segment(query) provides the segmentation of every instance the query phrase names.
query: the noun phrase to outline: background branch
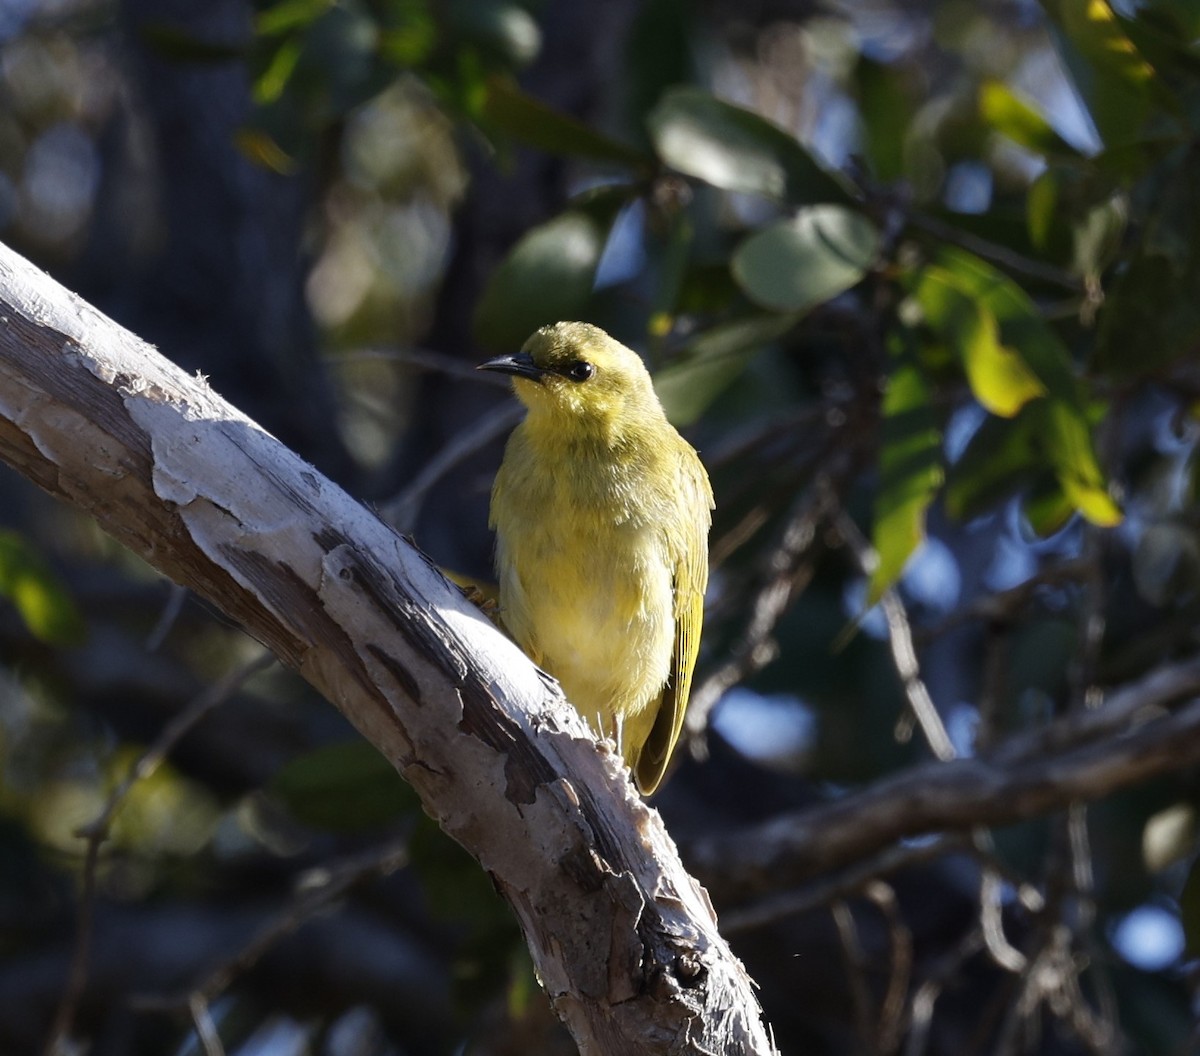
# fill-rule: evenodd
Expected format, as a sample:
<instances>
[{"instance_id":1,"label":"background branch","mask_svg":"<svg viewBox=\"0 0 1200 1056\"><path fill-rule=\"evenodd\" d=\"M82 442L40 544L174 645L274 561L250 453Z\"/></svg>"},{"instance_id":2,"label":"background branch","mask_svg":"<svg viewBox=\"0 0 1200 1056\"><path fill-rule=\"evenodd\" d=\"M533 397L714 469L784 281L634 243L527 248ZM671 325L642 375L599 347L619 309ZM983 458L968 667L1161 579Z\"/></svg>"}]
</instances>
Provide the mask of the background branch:
<instances>
[{"instance_id":1,"label":"background branch","mask_svg":"<svg viewBox=\"0 0 1200 1056\"><path fill-rule=\"evenodd\" d=\"M1173 712L1161 713L1169 689L1179 696L1200 692L1194 663L1169 673L1161 672L1114 695L1115 712L1132 721L1118 734L1100 711L1058 721L1032 742L1024 738L986 758L964 758L915 766L835 802L775 818L748 830L695 838L686 847L689 862L716 897L725 900L743 899L844 866L901 839L931 832L974 830L982 825L1009 824L1070 806L1077 801L1093 801L1151 777L1200 762L1200 700L1192 699ZM1107 730L1105 740L1089 739L1098 726ZM1055 746L1044 751L1032 751L1032 744ZM1157 710L1153 717L1142 718L1139 712Z\"/></svg>"}]
</instances>

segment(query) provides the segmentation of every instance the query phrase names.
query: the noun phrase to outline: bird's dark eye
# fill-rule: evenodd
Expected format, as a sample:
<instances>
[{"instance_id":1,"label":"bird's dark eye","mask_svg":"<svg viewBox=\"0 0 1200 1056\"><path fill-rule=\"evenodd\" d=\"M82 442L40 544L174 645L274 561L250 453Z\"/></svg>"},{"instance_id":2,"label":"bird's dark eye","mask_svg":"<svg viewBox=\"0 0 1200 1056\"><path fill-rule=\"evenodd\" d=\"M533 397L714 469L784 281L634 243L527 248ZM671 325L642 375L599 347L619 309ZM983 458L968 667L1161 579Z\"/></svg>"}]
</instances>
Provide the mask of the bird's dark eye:
<instances>
[{"instance_id":1,"label":"bird's dark eye","mask_svg":"<svg viewBox=\"0 0 1200 1056\"><path fill-rule=\"evenodd\" d=\"M572 380L579 382L585 381L592 377L595 372L595 367L590 363L582 360L573 362L565 371L566 376Z\"/></svg>"}]
</instances>

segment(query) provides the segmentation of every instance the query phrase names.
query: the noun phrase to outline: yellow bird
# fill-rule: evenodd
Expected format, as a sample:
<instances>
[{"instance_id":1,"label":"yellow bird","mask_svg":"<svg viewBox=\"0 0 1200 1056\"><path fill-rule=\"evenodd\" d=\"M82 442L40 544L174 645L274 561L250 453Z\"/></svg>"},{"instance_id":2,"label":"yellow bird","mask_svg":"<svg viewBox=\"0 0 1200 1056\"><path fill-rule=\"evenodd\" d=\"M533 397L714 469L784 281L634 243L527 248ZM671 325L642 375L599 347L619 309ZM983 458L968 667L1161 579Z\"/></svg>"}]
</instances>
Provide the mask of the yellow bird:
<instances>
[{"instance_id":1,"label":"yellow bird","mask_svg":"<svg viewBox=\"0 0 1200 1056\"><path fill-rule=\"evenodd\" d=\"M498 356L478 368L508 374L528 414L510 437L492 492L490 521L497 534L496 562L501 620L529 657L558 680L567 696L598 734L612 738L647 796L659 786L680 733L699 645L708 570L707 539L713 502L709 479L697 454L668 421L640 356L593 325L566 321L538 329L518 354Z\"/></svg>"}]
</instances>

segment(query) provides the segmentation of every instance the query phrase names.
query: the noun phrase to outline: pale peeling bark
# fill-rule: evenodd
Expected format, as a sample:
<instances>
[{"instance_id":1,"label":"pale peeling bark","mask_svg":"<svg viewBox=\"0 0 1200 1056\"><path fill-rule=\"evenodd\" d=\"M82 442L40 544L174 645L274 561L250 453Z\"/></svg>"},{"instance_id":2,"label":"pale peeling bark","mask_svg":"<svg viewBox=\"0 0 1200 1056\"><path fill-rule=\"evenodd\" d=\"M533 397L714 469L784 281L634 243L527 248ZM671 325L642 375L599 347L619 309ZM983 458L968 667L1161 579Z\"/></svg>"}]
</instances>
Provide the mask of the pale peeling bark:
<instances>
[{"instance_id":1,"label":"pale peeling bark","mask_svg":"<svg viewBox=\"0 0 1200 1056\"><path fill-rule=\"evenodd\" d=\"M8 249L0 245L0 457L48 491L91 513L109 532L169 577L204 596L298 671L341 710L417 790L427 811L480 862L515 909L546 990L585 1054L774 1052L748 978L721 938L706 893L685 871L658 815L633 792L616 755L595 745L578 716L525 658L412 548L372 514L212 392Z\"/></svg>"}]
</instances>

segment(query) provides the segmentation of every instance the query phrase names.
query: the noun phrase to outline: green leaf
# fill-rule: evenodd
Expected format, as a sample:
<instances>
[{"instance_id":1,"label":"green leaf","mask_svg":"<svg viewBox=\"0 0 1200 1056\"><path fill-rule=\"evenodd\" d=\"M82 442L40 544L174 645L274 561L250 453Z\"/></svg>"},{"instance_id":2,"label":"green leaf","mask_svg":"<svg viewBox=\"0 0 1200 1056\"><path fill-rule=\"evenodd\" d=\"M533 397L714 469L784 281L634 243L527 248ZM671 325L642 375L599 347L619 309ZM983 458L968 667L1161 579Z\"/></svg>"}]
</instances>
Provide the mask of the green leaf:
<instances>
[{"instance_id":1,"label":"green leaf","mask_svg":"<svg viewBox=\"0 0 1200 1056\"><path fill-rule=\"evenodd\" d=\"M908 560L925 538L925 514L942 483L941 434L932 410L928 385L920 370L911 362L897 361L888 379L883 404L882 444L880 454L880 484L875 503L873 542L879 561L871 576L866 604L868 608L876 603L900 576Z\"/></svg>"},{"instance_id":2,"label":"green leaf","mask_svg":"<svg viewBox=\"0 0 1200 1056\"><path fill-rule=\"evenodd\" d=\"M736 250L732 259L732 273L750 298L764 307L787 312L805 312L857 284L874 262L879 249L879 234L873 224L856 211L833 205L802 208L794 218L771 225L746 239Z\"/></svg>"},{"instance_id":3,"label":"green leaf","mask_svg":"<svg viewBox=\"0 0 1200 1056\"><path fill-rule=\"evenodd\" d=\"M11 600L29 631L38 639L54 645L75 645L82 640L87 632L83 618L65 587L40 556L20 535L14 532L0 532L0 595Z\"/></svg>"},{"instance_id":4,"label":"green leaf","mask_svg":"<svg viewBox=\"0 0 1200 1056\"><path fill-rule=\"evenodd\" d=\"M1046 322L1030 297L1014 281L975 255L953 247L941 247L933 263L950 275L954 284L965 293L978 300L994 315L1001 329L1001 337L1005 344L1019 349L1050 395L1060 399L1079 401L1078 383L1066 346Z\"/></svg>"},{"instance_id":5,"label":"green leaf","mask_svg":"<svg viewBox=\"0 0 1200 1056\"><path fill-rule=\"evenodd\" d=\"M922 270L916 286L916 297L926 321L960 357L973 393L982 406L993 414L1011 419L1029 401L1046 394L1046 390L1018 351L1001 343L997 320L989 308L956 283L953 273L939 267L929 267Z\"/></svg>"},{"instance_id":6,"label":"green leaf","mask_svg":"<svg viewBox=\"0 0 1200 1056\"><path fill-rule=\"evenodd\" d=\"M1065 155L1077 156L1078 152L1058 134L1040 113L1028 102L1020 97L1003 81L989 79L980 84L978 96L980 115L985 123L1014 142L1041 155Z\"/></svg>"},{"instance_id":7,"label":"green leaf","mask_svg":"<svg viewBox=\"0 0 1200 1056\"><path fill-rule=\"evenodd\" d=\"M736 379L763 346L778 339L796 324L800 316L771 314L754 316L714 327L693 338L685 347L679 360L657 372L654 377L655 388L670 420L679 427L697 420L716 397Z\"/></svg>"},{"instance_id":8,"label":"green leaf","mask_svg":"<svg viewBox=\"0 0 1200 1056\"><path fill-rule=\"evenodd\" d=\"M607 137L575 118L560 112L524 93L509 79L496 76L489 79L483 113L489 125L524 144L552 154L620 164L625 166L649 170L654 160L637 149Z\"/></svg>"},{"instance_id":9,"label":"green leaf","mask_svg":"<svg viewBox=\"0 0 1200 1056\"><path fill-rule=\"evenodd\" d=\"M1026 218L1031 242L1039 250L1046 251L1049 247L1057 216L1057 209L1060 199L1060 175L1053 168L1047 168L1031 184L1026 195Z\"/></svg>"},{"instance_id":10,"label":"green leaf","mask_svg":"<svg viewBox=\"0 0 1200 1056\"><path fill-rule=\"evenodd\" d=\"M386 29L380 34L379 49L380 55L388 61L402 67L413 67L422 64L430 57L437 45L437 26L427 14L423 17L416 18L400 26Z\"/></svg>"},{"instance_id":11,"label":"green leaf","mask_svg":"<svg viewBox=\"0 0 1200 1056\"><path fill-rule=\"evenodd\" d=\"M252 89L252 97L255 103L260 106L275 102L281 97L299 62L303 51L303 39L298 36L292 36L282 41L255 82Z\"/></svg>"},{"instance_id":12,"label":"green leaf","mask_svg":"<svg viewBox=\"0 0 1200 1056\"><path fill-rule=\"evenodd\" d=\"M1155 79L1155 71L1143 57L1125 31L1107 0L1054 0L1050 7L1073 42L1094 66L1106 76L1113 78L1134 91L1145 91Z\"/></svg>"},{"instance_id":13,"label":"green leaf","mask_svg":"<svg viewBox=\"0 0 1200 1056\"><path fill-rule=\"evenodd\" d=\"M577 319L586 315L596 271L609 229L589 212L572 209L526 233L490 275L475 313L474 325L476 337L485 347L499 351L517 349L539 327L556 321Z\"/></svg>"},{"instance_id":14,"label":"green leaf","mask_svg":"<svg viewBox=\"0 0 1200 1056\"><path fill-rule=\"evenodd\" d=\"M1047 167L1031 184L1026 199L1026 219L1031 244L1047 262L1065 264L1073 273L1091 281L1097 279L1114 259L1121 246L1127 223L1129 208L1126 196L1113 190L1122 180L1099 175L1090 164L1086 167L1074 164L1054 164Z\"/></svg>"},{"instance_id":15,"label":"green leaf","mask_svg":"<svg viewBox=\"0 0 1200 1056\"><path fill-rule=\"evenodd\" d=\"M291 154L312 147L314 129L322 129L378 93L394 78L394 72L381 59L381 26L364 0L340 0L336 3L286 4L263 14L270 32L261 32L252 63L255 78L253 93L258 109L252 120Z\"/></svg>"},{"instance_id":16,"label":"green leaf","mask_svg":"<svg viewBox=\"0 0 1200 1056\"><path fill-rule=\"evenodd\" d=\"M433 0L389 0L388 4L375 7L380 26L379 41L379 55L385 62L407 69L423 66L433 58L438 47L444 24L439 16L442 12L433 10Z\"/></svg>"},{"instance_id":17,"label":"green leaf","mask_svg":"<svg viewBox=\"0 0 1200 1056\"><path fill-rule=\"evenodd\" d=\"M1107 0L1046 0L1046 6L1059 29L1054 39L1087 107L1090 116L1106 145L1127 143L1139 137L1153 108L1172 110L1176 105L1155 72L1125 31L1121 22Z\"/></svg>"},{"instance_id":18,"label":"green leaf","mask_svg":"<svg viewBox=\"0 0 1200 1056\"><path fill-rule=\"evenodd\" d=\"M1115 196L1092 207L1076 220L1073 226L1073 243L1072 270L1090 279L1097 279L1111 261L1115 258L1127 226L1128 210L1123 196Z\"/></svg>"},{"instance_id":19,"label":"green leaf","mask_svg":"<svg viewBox=\"0 0 1200 1056\"><path fill-rule=\"evenodd\" d=\"M992 313L1000 329L1000 340L1009 348L1017 349L1047 394L1028 405L1040 447L1049 466L1053 468L1066 496L1085 518L1100 526L1112 526L1120 522L1123 516L1110 496L1094 450L1084 397L1067 349L1042 316L1028 295L1014 282L972 254L946 246L938 253L937 264L952 274L954 284Z\"/></svg>"},{"instance_id":20,"label":"green leaf","mask_svg":"<svg viewBox=\"0 0 1200 1056\"><path fill-rule=\"evenodd\" d=\"M696 87L682 87L668 90L647 117L649 133L660 159L676 170L724 190L742 192L795 203L848 201L848 193L836 178L822 168L792 135L756 114L724 102Z\"/></svg>"},{"instance_id":21,"label":"green leaf","mask_svg":"<svg viewBox=\"0 0 1200 1056\"><path fill-rule=\"evenodd\" d=\"M259 13L255 21L255 28L258 35L265 36L280 34L301 28L310 24L335 5L335 0L282 0Z\"/></svg>"},{"instance_id":22,"label":"green leaf","mask_svg":"<svg viewBox=\"0 0 1200 1056\"><path fill-rule=\"evenodd\" d=\"M273 778L269 787L298 821L314 828L339 832L356 831L383 826L417 810L420 805L416 795L388 761L365 740L357 739L323 747L292 759Z\"/></svg>"},{"instance_id":23,"label":"green leaf","mask_svg":"<svg viewBox=\"0 0 1200 1056\"><path fill-rule=\"evenodd\" d=\"M1090 425L1081 408L1063 400L1051 399L1032 405L1031 410L1041 422L1040 431L1049 450L1050 459L1065 497L1084 518L1099 527L1113 527L1123 520L1122 513L1109 494L1095 456Z\"/></svg>"},{"instance_id":24,"label":"green leaf","mask_svg":"<svg viewBox=\"0 0 1200 1056\"><path fill-rule=\"evenodd\" d=\"M1167 83L1172 83L1172 75L1184 78L1194 78L1200 71L1200 51L1194 44L1200 37L1200 6L1193 0L1150 0L1138 6L1136 17L1125 24L1127 31L1141 53L1162 76Z\"/></svg>"}]
</instances>

